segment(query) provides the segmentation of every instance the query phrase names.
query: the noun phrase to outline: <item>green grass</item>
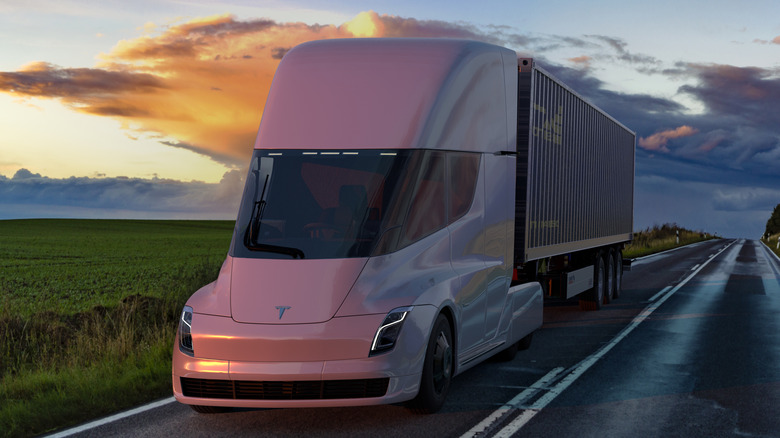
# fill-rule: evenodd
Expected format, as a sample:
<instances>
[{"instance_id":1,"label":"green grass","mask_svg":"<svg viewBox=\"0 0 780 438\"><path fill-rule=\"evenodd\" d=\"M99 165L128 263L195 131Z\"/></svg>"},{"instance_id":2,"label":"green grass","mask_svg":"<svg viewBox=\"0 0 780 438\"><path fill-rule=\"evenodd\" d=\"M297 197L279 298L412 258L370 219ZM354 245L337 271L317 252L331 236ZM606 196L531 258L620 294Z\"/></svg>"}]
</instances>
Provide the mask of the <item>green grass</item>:
<instances>
[{"instance_id":1,"label":"green grass","mask_svg":"<svg viewBox=\"0 0 780 438\"><path fill-rule=\"evenodd\" d=\"M651 228L634 233L633 240L623 251L624 258L636 258L694 243L718 237L701 232L688 230L680 227L675 224L665 224L661 226L657 225ZM679 233L679 242L678 239L678 231Z\"/></svg>"},{"instance_id":2,"label":"green grass","mask_svg":"<svg viewBox=\"0 0 780 438\"><path fill-rule=\"evenodd\" d=\"M170 365L172 345L180 310L189 295L204 284L214 280L228 249L234 222L194 221L23 220L19 221L0 221L0 385L0 436L31 436L75 424L171 394Z\"/></svg>"}]
</instances>

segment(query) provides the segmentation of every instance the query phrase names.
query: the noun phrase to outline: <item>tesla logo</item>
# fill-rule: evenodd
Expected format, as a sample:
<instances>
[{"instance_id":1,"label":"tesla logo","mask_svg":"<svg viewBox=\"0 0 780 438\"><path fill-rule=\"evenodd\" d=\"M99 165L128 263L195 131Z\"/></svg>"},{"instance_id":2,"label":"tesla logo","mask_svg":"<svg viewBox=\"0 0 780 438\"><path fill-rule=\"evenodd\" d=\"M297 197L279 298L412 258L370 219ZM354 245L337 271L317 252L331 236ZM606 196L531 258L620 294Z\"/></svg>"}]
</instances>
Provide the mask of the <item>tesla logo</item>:
<instances>
[{"instance_id":1,"label":"tesla logo","mask_svg":"<svg viewBox=\"0 0 780 438\"><path fill-rule=\"evenodd\" d=\"M291 308L291 306L276 306L276 309L279 310L279 319L281 320L285 311Z\"/></svg>"}]
</instances>

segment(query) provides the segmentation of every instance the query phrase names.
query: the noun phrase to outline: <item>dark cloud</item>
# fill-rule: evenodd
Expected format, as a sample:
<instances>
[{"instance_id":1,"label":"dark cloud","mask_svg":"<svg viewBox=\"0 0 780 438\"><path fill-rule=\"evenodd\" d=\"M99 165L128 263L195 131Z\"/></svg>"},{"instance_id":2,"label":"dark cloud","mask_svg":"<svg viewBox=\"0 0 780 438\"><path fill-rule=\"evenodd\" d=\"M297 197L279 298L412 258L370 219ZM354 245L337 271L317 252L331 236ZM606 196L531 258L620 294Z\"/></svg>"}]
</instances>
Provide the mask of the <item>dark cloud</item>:
<instances>
[{"instance_id":1,"label":"dark cloud","mask_svg":"<svg viewBox=\"0 0 780 438\"><path fill-rule=\"evenodd\" d=\"M587 37L604 43L617 53L616 59L631 64L641 64L651 66L660 65L660 61L654 57L642 54L632 53L627 50L628 44L623 40L619 38L601 35L588 35Z\"/></svg>"},{"instance_id":2,"label":"dark cloud","mask_svg":"<svg viewBox=\"0 0 780 438\"><path fill-rule=\"evenodd\" d=\"M751 67L739 67L728 65L712 65L690 64L688 68L688 73L697 79L698 84L681 86L679 92L691 95L704 104L712 114L722 116L737 116L740 120L740 124L747 124L753 126L765 126L769 124L775 125L780 119L780 88L780 71Z\"/></svg>"},{"instance_id":3,"label":"dark cloud","mask_svg":"<svg viewBox=\"0 0 780 438\"><path fill-rule=\"evenodd\" d=\"M48 97L67 98L77 101L84 101L97 95L112 96L128 93L151 93L166 88L162 81L153 75L142 73L136 73L89 68L61 68L48 63L36 63L29 66L24 70L16 72L0 72L0 91L36 97Z\"/></svg>"},{"instance_id":4,"label":"dark cloud","mask_svg":"<svg viewBox=\"0 0 780 438\"><path fill-rule=\"evenodd\" d=\"M281 60L284 56L291 48L289 47L276 47L271 50L271 55L273 59Z\"/></svg>"},{"instance_id":5,"label":"dark cloud","mask_svg":"<svg viewBox=\"0 0 780 438\"><path fill-rule=\"evenodd\" d=\"M183 142L165 141L160 141L161 144L172 147L186 150L209 157L213 161L226 165L228 167L235 168L244 165L246 160L235 157L231 155L218 152L211 149ZM248 160L248 154L245 158Z\"/></svg>"},{"instance_id":6,"label":"dark cloud","mask_svg":"<svg viewBox=\"0 0 780 438\"><path fill-rule=\"evenodd\" d=\"M187 182L155 178L149 179L120 177L106 178L73 177L61 179L48 178L21 168L11 179L0 175L0 219L20 217L20 214L2 206L25 206L25 210L40 211L47 209L52 212L73 209L111 211L136 211L164 217L196 215L211 217L234 218L242 191L242 178L239 170L228 171L219 183Z\"/></svg>"}]
</instances>

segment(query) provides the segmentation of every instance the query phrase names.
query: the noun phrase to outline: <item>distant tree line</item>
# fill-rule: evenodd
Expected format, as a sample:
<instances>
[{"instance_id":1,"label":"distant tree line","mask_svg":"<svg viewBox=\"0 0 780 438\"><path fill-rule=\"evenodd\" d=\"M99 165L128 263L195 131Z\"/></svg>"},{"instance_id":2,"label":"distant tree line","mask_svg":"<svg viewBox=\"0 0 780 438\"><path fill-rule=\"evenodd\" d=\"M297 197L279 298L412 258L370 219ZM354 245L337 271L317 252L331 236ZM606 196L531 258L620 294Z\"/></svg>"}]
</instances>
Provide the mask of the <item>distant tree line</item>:
<instances>
[{"instance_id":1,"label":"distant tree line","mask_svg":"<svg viewBox=\"0 0 780 438\"><path fill-rule=\"evenodd\" d=\"M765 236L768 237L780 233L780 204L775 206L775 207L766 225Z\"/></svg>"}]
</instances>

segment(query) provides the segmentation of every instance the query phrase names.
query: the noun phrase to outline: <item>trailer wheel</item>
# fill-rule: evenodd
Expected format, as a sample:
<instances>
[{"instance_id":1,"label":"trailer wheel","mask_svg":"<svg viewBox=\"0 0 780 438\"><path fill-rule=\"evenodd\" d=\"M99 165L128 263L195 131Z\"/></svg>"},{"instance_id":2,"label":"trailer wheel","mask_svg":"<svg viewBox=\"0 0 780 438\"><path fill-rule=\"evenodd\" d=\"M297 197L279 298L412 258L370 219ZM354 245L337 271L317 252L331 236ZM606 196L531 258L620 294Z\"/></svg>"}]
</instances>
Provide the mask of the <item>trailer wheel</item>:
<instances>
[{"instance_id":1,"label":"trailer wheel","mask_svg":"<svg viewBox=\"0 0 780 438\"><path fill-rule=\"evenodd\" d=\"M408 403L408 407L412 412L420 414L429 414L437 412L443 405L448 393L454 369L454 362L451 331L448 319L445 315L439 313L428 343L418 395Z\"/></svg>"},{"instance_id":2,"label":"trailer wheel","mask_svg":"<svg viewBox=\"0 0 780 438\"><path fill-rule=\"evenodd\" d=\"M621 250L615 250L615 262L614 260L615 267L615 283L613 293L613 299L618 299L622 291L623 264L623 258Z\"/></svg>"},{"instance_id":3,"label":"trailer wheel","mask_svg":"<svg viewBox=\"0 0 780 438\"><path fill-rule=\"evenodd\" d=\"M605 297L605 270L606 272L604 259L599 251L594 260L594 287L586 293L586 298L580 300L579 303L582 310L600 310Z\"/></svg>"},{"instance_id":4,"label":"trailer wheel","mask_svg":"<svg viewBox=\"0 0 780 438\"><path fill-rule=\"evenodd\" d=\"M603 304L609 304L614 297L614 293L616 278L615 274L614 253L611 249L605 255L605 291L603 297Z\"/></svg>"}]
</instances>

